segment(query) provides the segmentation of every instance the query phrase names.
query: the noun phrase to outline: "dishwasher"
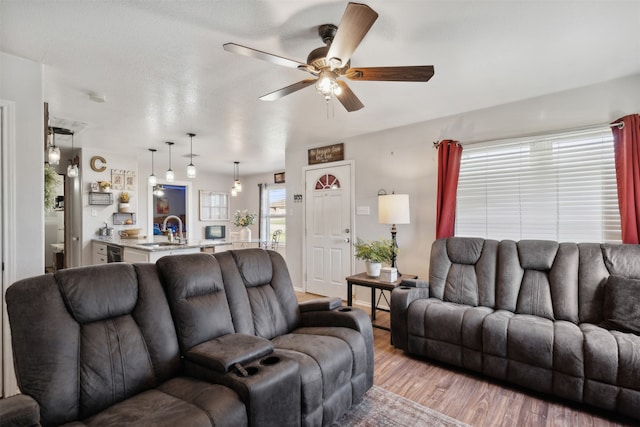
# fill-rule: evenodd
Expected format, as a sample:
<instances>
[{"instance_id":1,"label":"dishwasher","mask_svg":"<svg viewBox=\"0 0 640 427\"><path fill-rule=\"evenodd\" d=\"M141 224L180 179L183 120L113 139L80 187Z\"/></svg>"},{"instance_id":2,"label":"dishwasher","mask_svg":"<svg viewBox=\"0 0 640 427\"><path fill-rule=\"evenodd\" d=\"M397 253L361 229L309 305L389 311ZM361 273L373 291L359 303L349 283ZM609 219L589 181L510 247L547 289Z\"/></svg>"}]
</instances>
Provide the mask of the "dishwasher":
<instances>
[{"instance_id":1,"label":"dishwasher","mask_svg":"<svg viewBox=\"0 0 640 427\"><path fill-rule=\"evenodd\" d=\"M118 262L122 262L122 247L115 245L111 244L107 244L107 262L109 263Z\"/></svg>"}]
</instances>

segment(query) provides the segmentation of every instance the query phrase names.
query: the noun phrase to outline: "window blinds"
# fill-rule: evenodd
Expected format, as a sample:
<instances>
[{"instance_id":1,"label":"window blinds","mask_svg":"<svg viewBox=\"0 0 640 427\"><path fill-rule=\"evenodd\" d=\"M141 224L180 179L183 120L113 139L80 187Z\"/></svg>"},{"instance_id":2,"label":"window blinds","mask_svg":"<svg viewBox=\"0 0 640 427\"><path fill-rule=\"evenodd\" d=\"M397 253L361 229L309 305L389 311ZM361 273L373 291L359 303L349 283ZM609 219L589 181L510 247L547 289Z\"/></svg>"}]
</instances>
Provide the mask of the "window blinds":
<instances>
[{"instance_id":1,"label":"window blinds","mask_svg":"<svg viewBox=\"0 0 640 427\"><path fill-rule=\"evenodd\" d=\"M621 237L612 136L610 129L597 129L468 145L464 147L457 194L456 235L481 237L502 240L542 239L577 242L621 242Z\"/></svg>"}]
</instances>

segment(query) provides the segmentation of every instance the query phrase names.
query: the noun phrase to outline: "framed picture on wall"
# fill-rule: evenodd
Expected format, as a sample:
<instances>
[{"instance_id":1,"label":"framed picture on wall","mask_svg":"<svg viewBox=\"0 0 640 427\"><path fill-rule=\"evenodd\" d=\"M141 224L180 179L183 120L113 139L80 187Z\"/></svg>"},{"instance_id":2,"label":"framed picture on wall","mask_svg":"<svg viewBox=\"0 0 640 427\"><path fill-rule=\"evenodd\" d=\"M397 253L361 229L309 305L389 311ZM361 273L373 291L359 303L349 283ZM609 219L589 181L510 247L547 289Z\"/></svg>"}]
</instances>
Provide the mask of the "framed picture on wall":
<instances>
[{"instance_id":1,"label":"framed picture on wall","mask_svg":"<svg viewBox=\"0 0 640 427\"><path fill-rule=\"evenodd\" d=\"M275 173L274 176L274 183L276 184L285 183L285 172L281 172L279 173Z\"/></svg>"}]
</instances>

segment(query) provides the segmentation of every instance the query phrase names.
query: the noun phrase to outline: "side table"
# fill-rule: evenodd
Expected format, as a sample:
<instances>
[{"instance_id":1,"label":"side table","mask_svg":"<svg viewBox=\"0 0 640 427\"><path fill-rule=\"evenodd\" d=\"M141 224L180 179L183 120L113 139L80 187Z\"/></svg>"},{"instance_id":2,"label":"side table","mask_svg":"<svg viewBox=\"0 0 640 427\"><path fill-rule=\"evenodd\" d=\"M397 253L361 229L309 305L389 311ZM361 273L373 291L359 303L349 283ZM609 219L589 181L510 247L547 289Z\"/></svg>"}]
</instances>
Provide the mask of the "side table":
<instances>
[{"instance_id":1,"label":"side table","mask_svg":"<svg viewBox=\"0 0 640 427\"><path fill-rule=\"evenodd\" d=\"M377 278L370 277L365 273L361 273L346 277L347 287L347 305L352 307L352 286L361 286L371 288L371 319L376 320L376 310L389 311L388 309L380 308L378 307L380 298L384 297L388 305L391 305L382 291L391 291L400 284L403 279L417 279L417 275L404 274L395 281L391 282L382 281ZM390 330L389 328L372 323L372 326L386 330ZM376 300L376 290L381 290L380 295L377 302Z\"/></svg>"}]
</instances>

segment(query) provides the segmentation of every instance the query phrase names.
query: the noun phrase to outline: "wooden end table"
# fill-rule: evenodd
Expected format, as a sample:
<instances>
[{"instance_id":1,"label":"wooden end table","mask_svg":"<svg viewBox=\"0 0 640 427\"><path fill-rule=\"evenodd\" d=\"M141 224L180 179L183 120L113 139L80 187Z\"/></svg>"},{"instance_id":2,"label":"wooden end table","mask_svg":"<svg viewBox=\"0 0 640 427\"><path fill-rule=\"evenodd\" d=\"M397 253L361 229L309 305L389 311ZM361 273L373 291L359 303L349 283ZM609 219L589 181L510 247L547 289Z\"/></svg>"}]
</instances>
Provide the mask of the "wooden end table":
<instances>
[{"instance_id":1,"label":"wooden end table","mask_svg":"<svg viewBox=\"0 0 640 427\"><path fill-rule=\"evenodd\" d=\"M360 273L358 274L346 277L347 285L347 305L352 307L352 288L354 285L367 287L371 289L371 317L372 321L376 319L376 310L379 310L389 312L389 309L379 308L380 299L384 297L389 307L390 303L382 291L391 291L399 285L403 279L417 279L418 276L403 273L396 281L392 282L381 281L377 278L370 277L365 273ZM390 330L389 328L372 323L372 326L375 327L386 330ZM380 295L376 302L376 290L381 290Z\"/></svg>"}]
</instances>

